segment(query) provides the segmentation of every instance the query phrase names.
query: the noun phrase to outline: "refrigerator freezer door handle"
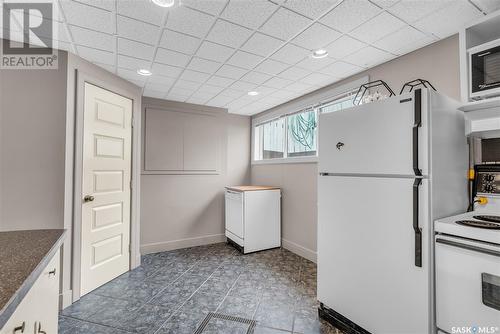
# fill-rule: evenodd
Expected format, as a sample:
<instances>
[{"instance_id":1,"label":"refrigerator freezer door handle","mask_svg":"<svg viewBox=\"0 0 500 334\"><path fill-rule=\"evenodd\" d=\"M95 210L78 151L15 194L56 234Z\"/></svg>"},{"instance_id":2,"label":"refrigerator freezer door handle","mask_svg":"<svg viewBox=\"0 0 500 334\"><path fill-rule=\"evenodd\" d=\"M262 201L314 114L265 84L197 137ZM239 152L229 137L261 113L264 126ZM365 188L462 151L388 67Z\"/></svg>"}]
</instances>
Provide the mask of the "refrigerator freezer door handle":
<instances>
[{"instance_id":1,"label":"refrigerator freezer door handle","mask_svg":"<svg viewBox=\"0 0 500 334\"><path fill-rule=\"evenodd\" d=\"M422 178L415 178L413 185L413 227L415 235L415 266L422 267L422 233L419 224L419 187L422 182Z\"/></svg>"},{"instance_id":2,"label":"refrigerator freezer door handle","mask_svg":"<svg viewBox=\"0 0 500 334\"><path fill-rule=\"evenodd\" d=\"M414 95L415 93L414 104L414 123L412 131L413 131L413 169L416 176L422 176L421 168L420 170L419 166L419 136L418 132L421 125L422 103L421 104L422 97L422 93L421 89L416 89Z\"/></svg>"}]
</instances>

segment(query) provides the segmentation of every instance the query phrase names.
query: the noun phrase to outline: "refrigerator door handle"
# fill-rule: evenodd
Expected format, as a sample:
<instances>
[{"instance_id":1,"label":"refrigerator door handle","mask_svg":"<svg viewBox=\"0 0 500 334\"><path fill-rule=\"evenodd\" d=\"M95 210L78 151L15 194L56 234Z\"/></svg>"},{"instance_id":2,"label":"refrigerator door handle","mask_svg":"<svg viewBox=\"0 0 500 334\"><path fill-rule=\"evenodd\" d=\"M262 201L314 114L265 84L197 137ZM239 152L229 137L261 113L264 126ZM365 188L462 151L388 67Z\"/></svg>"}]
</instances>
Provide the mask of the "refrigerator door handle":
<instances>
[{"instance_id":1,"label":"refrigerator door handle","mask_svg":"<svg viewBox=\"0 0 500 334\"><path fill-rule=\"evenodd\" d=\"M412 129L413 153L413 169L416 176L422 176L421 168L420 170L419 166L419 136L418 132L421 125L422 103L421 104L422 97L422 93L421 89L416 89L414 95L415 93L414 104L414 124Z\"/></svg>"},{"instance_id":2,"label":"refrigerator door handle","mask_svg":"<svg viewBox=\"0 0 500 334\"><path fill-rule=\"evenodd\" d=\"M415 178L413 185L413 227L415 235L415 266L422 267L422 234L421 229L419 225L419 188L422 182L422 178Z\"/></svg>"}]
</instances>

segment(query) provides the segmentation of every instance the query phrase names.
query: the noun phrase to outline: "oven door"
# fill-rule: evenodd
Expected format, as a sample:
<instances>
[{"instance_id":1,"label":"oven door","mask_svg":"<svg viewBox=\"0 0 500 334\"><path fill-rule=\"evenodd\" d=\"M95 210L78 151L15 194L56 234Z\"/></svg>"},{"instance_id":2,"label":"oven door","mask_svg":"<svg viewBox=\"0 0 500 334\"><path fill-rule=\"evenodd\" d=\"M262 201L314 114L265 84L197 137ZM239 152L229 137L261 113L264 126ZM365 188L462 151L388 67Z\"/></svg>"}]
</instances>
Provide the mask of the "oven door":
<instances>
[{"instance_id":1,"label":"oven door","mask_svg":"<svg viewBox=\"0 0 500 334\"><path fill-rule=\"evenodd\" d=\"M466 239L444 235L436 235L436 242L436 312L438 328L449 333L457 333L464 329L468 330L472 333L495 333L499 331L500 325L500 245L473 241Z\"/></svg>"},{"instance_id":2,"label":"oven door","mask_svg":"<svg viewBox=\"0 0 500 334\"><path fill-rule=\"evenodd\" d=\"M489 43L487 47L482 47L471 52L469 61L470 71L470 93L471 97L483 97L500 94L500 45L500 41L494 41L492 47Z\"/></svg>"}]
</instances>

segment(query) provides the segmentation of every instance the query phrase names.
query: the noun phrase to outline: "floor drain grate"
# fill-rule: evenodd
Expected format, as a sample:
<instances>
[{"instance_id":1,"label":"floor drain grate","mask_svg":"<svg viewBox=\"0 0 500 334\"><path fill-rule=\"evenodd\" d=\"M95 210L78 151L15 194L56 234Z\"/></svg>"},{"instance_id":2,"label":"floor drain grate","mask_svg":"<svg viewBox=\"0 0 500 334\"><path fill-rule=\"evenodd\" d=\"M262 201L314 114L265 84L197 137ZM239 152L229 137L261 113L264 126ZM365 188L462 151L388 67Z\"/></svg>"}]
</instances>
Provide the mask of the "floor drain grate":
<instances>
[{"instance_id":1,"label":"floor drain grate","mask_svg":"<svg viewBox=\"0 0 500 334\"><path fill-rule=\"evenodd\" d=\"M193 334L202 334L213 322L211 321L219 319L227 322L229 326L234 325L245 326L249 326L245 334L252 334L254 331L256 325L256 321L254 320L222 314L219 313L209 312L205 318L197 329Z\"/></svg>"}]
</instances>

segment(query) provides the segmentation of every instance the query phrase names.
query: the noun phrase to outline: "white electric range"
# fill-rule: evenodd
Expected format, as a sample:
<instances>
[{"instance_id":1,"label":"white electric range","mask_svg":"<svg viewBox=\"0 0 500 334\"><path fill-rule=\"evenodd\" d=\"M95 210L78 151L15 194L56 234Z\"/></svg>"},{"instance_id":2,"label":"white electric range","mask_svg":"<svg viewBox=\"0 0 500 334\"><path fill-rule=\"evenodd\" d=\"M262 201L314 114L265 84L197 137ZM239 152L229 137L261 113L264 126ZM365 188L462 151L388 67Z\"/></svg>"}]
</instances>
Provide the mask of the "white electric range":
<instances>
[{"instance_id":1,"label":"white electric range","mask_svg":"<svg viewBox=\"0 0 500 334\"><path fill-rule=\"evenodd\" d=\"M435 224L435 266L436 288L436 317L438 330L442 333L486 333L491 334L500 333L500 165L482 165L476 167L476 175L474 186L475 199L485 197L489 203L474 205L474 211L437 220Z\"/></svg>"}]
</instances>

